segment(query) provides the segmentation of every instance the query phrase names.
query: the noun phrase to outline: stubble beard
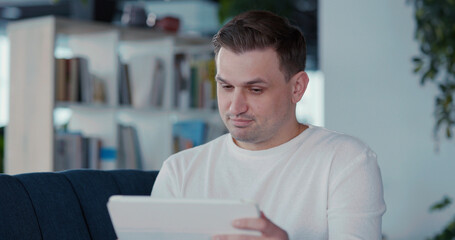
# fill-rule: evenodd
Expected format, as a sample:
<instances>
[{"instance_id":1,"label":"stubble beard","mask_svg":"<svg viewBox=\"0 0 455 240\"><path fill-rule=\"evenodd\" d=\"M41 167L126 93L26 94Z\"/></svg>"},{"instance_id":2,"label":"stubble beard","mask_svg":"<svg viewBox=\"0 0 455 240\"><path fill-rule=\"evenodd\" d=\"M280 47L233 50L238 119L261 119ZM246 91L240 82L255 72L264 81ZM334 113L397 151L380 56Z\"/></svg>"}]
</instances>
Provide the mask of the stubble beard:
<instances>
[{"instance_id":1,"label":"stubble beard","mask_svg":"<svg viewBox=\"0 0 455 240\"><path fill-rule=\"evenodd\" d=\"M232 137L237 141L249 143L254 143L258 141L260 137L262 129L261 128L257 126L257 122L255 118L251 116L241 115L243 116L236 116L242 118L251 120L253 121L251 125L245 126L236 126L230 122L231 117L235 117L226 113L225 120L225 124Z\"/></svg>"},{"instance_id":2,"label":"stubble beard","mask_svg":"<svg viewBox=\"0 0 455 240\"><path fill-rule=\"evenodd\" d=\"M248 143L256 143L259 141L260 137L261 134L258 132L262 131L260 129L256 129L251 126L245 127L236 127L231 125L228 129L231 134L232 137L237 141Z\"/></svg>"},{"instance_id":3,"label":"stubble beard","mask_svg":"<svg viewBox=\"0 0 455 240\"><path fill-rule=\"evenodd\" d=\"M279 120L275 121L269 122L270 119L262 119L263 121L259 124L256 118L248 115L240 116L240 117L253 120L252 124L245 127L238 127L233 125L230 121L230 115L226 113L225 120L225 124L229 131L232 137L237 141L248 143L259 143L267 141L274 137L280 131L280 127L284 125L287 120L290 116L290 112L285 112Z\"/></svg>"}]
</instances>

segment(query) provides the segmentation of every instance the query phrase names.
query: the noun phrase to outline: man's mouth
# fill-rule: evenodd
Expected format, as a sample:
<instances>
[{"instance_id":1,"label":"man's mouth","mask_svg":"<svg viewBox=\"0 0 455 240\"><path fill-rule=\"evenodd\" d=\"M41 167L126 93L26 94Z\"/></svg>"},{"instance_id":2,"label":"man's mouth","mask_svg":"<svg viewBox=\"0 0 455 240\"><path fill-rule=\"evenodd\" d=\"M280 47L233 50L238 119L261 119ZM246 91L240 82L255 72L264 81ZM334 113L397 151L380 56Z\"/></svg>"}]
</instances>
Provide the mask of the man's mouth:
<instances>
[{"instance_id":1,"label":"man's mouth","mask_svg":"<svg viewBox=\"0 0 455 240\"><path fill-rule=\"evenodd\" d=\"M233 126L238 127L246 127L250 125L253 121L252 119L246 118L241 118L229 117L228 119L230 120Z\"/></svg>"}]
</instances>

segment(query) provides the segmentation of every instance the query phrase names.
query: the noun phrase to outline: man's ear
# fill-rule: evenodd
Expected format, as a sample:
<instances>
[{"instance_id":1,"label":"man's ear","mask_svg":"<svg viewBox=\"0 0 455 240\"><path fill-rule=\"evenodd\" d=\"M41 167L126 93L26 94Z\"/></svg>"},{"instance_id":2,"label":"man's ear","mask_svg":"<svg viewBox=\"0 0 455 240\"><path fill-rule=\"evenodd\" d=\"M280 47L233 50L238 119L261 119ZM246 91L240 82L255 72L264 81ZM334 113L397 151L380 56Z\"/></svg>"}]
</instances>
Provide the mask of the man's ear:
<instances>
[{"instance_id":1,"label":"man's ear","mask_svg":"<svg viewBox=\"0 0 455 240\"><path fill-rule=\"evenodd\" d=\"M292 90L292 102L296 104L296 103L300 101L306 90L309 82L309 79L307 73L303 71L300 71L291 78Z\"/></svg>"}]
</instances>

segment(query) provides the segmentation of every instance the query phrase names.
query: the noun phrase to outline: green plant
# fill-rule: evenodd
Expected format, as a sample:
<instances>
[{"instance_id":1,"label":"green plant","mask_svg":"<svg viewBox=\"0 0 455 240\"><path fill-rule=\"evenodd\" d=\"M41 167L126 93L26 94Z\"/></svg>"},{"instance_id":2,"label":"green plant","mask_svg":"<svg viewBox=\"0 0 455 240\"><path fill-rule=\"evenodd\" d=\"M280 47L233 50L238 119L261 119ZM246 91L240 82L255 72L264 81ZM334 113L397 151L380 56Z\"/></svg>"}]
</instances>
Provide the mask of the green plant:
<instances>
[{"instance_id":1,"label":"green plant","mask_svg":"<svg viewBox=\"0 0 455 240\"><path fill-rule=\"evenodd\" d=\"M446 138L450 140L455 124L455 105L454 101L455 91L455 0L407 0L415 5L415 18L416 24L415 37L420 46L420 55L413 57L414 67L414 72L421 75L420 81L421 85L430 82L436 85L439 91L435 100L435 120L434 133L437 139L441 128L444 128ZM455 239L455 216L445 227L441 232L427 240L442 240ZM441 210L446 209L452 202L450 197L446 196L442 200L431 207L429 211Z\"/></svg>"},{"instance_id":2,"label":"green plant","mask_svg":"<svg viewBox=\"0 0 455 240\"><path fill-rule=\"evenodd\" d=\"M435 101L435 136L437 136L441 127L445 126L445 134L447 138L451 138L453 129L455 125L455 106L454 102L455 88L455 0L411 0L414 4L416 25L415 38L419 41L421 54L413 58L415 68L413 72L421 74L420 82L423 86L426 82L431 82L438 86L439 92Z\"/></svg>"},{"instance_id":3,"label":"green plant","mask_svg":"<svg viewBox=\"0 0 455 240\"><path fill-rule=\"evenodd\" d=\"M427 240L450 240L455 239L455 217L454 217L441 232L430 238L427 238ZM452 202L451 198L447 196L446 196L439 202L434 204L430 209L430 211L435 211L442 210L450 206Z\"/></svg>"}]
</instances>

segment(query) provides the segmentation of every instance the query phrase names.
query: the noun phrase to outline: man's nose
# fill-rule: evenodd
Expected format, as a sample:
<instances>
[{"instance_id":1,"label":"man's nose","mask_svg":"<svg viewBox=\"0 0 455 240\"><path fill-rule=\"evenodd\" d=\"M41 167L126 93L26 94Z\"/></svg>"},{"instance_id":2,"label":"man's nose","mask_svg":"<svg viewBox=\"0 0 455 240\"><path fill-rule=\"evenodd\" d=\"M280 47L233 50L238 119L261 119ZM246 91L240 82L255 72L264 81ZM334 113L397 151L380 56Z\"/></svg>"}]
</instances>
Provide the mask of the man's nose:
<instances>
[{"instance_id":1,"label":"man's nose","mask_svg":"<svg viewBox=\"0 0 455 240\"><path fill-rule=\"evenodd\" d=\"M237 92L236 90L232 96L231 102L229 110L231 114L236 115L242 114L248 110L248 106L243 92L238 90Z\"/></svg>"}]
</instances>

